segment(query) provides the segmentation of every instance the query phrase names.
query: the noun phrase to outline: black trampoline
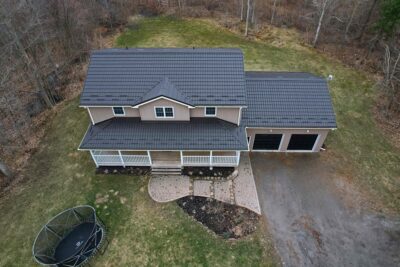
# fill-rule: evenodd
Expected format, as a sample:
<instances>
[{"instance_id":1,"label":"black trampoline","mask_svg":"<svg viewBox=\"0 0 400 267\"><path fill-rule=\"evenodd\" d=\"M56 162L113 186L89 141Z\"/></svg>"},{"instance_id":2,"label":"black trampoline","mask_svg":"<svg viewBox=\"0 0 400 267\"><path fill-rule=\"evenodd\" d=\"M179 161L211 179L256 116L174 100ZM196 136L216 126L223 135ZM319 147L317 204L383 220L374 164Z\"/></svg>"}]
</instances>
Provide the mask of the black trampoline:
<instances>
[{"instance_id":1,"label":"black trampoline","mask_svg":"<svg viewBox=\"0 0 400 267\"><path fill-rule=\"evenodd\" d=\"M103 225L96 215L94 208L90 206L78 206L62 212L49 221L41 230L36 238L33 248L33 255L36 261L41 265L60 266L79 266L86 263L93 255L99 251L105 241L105 230Z\"/></svg>"}]
</instances>

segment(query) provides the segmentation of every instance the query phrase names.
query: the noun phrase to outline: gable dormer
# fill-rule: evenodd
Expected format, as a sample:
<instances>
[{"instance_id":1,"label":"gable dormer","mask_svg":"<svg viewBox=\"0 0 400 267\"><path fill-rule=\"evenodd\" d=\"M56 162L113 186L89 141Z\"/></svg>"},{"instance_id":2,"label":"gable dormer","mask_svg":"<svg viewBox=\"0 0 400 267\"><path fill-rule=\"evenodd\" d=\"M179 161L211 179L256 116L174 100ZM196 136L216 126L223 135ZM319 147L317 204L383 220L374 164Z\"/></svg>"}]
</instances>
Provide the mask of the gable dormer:
<instances>
[{"instance_id":1,"label":"gable dormer","mask_svg":"<svg viewBox=\"0 0 400 267\"><path fill-rule=\"evenodd\" d=\"M194 107L190 99L177 89L170 81L167 77L164 77L158 84L145 94L142 98L142 102L133 107L138 108L141 120L146 121L163 120L186 121L190 121L190 113L189 109L193 109Z\"/></svg>"}]
</instances>

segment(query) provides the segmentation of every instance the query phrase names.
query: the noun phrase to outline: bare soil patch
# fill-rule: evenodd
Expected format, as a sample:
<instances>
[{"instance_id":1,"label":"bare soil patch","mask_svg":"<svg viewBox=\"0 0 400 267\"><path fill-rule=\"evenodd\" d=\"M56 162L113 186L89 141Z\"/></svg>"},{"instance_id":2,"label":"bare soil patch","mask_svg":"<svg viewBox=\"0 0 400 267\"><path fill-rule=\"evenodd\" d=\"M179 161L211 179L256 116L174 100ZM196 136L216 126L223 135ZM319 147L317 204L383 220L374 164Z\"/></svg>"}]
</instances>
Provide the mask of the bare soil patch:
<instances>
[{"instance_id":1,"label":"bare soil patch","mask_svg":"<svg viewBox=\"0 0 400 267\"><path fill-rule=\"evenodd\" d=\"M187 175L194 178L197 177L221 177L225 178L229 176L234 172L234 168L232 167L214 167L211 171L209 167L184 167L182 171L182 174Z\"/></svg>"},{"instance_id":2,"label":"bare soil patch","mask_svg":"<svg viewBox=\"0 0 400 267\"><path fill-rule=\"evenodd\" d=\"M96 174L128 174L136 176L149 174L151 170L150 167L127 167L113 166L107 167L109 166L101 166L96 169Z\"/></svg>"},{"instance_id":3,"label":"bare soil patch","mask_svg":"<svg viewBox=\"0 0 400 267\"><path fill-rule=\"evenodd\" d=\"M257 228L260 217L258 214L246 209L204 197L195 197L191 196L178 199L177 203L184 211L218 235L227 239L232 238L237 239L248 235L254 232Z\"/></svg>"}]
</instances>

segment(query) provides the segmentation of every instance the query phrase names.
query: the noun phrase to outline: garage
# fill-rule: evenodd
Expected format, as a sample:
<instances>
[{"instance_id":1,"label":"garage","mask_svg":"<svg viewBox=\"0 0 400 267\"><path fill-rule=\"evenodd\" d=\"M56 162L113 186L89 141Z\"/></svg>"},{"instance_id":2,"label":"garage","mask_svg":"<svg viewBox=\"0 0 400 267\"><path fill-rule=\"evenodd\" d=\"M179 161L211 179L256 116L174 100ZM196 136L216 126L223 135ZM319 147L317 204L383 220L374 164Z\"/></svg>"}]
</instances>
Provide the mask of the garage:
<instances>
[{"instance_id":1,"label":"garage","mask_svg":"<svg viewBox=\"0 0 400 267\"><path fill-rule=\"evenodd\" d=\"M316 140L317 142L318 134L292 134L288 145L287 150L309 151L313 150Z\"/></svg>"},{"instance_id":2,"label":"garage","mask_svg":"<svg viewBox=\"0 0 400 267\"><path fill-rule=\"evenodd\" d=\"M253 146L253 150L279 150L283 134L256 134L255 137Z\"/></svg>"}]
</instances>

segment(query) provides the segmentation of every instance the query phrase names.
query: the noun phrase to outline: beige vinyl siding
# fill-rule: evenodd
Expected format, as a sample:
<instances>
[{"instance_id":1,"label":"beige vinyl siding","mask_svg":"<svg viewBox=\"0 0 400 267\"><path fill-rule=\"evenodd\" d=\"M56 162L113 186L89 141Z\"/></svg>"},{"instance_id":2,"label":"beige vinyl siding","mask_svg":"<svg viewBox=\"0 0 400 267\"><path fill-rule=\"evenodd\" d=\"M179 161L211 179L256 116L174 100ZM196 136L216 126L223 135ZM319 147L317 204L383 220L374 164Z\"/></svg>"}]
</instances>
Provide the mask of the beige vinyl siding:
<instances>
[{"instance_id":1,"label":"beige vinyl siding","mask_svg":"<svg viewBox=\"0 0 400 267\"><path fill-rule=\"evenodd\" d=\"M165 99L158 99L160 100L153 101L143 105L138 108L124 107L125 117L141 117L142 120L146 121L162 120L189 121L191 117L205 117L205 107L198 107L191 109L184 105L179 104ZM236 124L238 124L238 120L240 119L240 107L217 107L217 118ZM112 118L115 116L111 107L88 107L88 112L89 110L95 124ZM156 107L173 107L174 111L174 118L156 118L154 108Z\"/></svg>"},{"instance_id":2,"label":"beige vinyl siding","mask_svg":"<svg viewBox=\"0 0 400 267\"><path fill-rule=\"evenodd\" d=\"M152 102L150 102L139 107L139 112L142 120L145 121L152 121L156 120L161 121L169 121L173 120L178 121L189 121L190 119L190 114L189 109L187 106L180 104L164 99L160 99ZM155 107L173 107L174 111L174 117L172 118L157 118L155 115Z\"/></svg>"},{"instance_id":3,"label":"beige vinyl siding","mask_svg":"<svg viewBox=\"0 0 400 267\"><path fill-rule=\"evenodd\" d=\"M314 147L314 150L308 152L319 152L321 147L325 140L330 129L290 129L268 128L246 128L247 137L250 137L250 142L249 147L252 152L257 150L252 150L254 142L255 136L257 134L283 134L281 143L280 148L277 152L297 152L295 151L288 151L287 148L292 134L317 134L319 135L317 139L316 144Z\"/></svg>"},{"instance_id":4,"label":"beige vinyl siding","mask_svg":"<svg viewBox=\"0 0 400 267\"><path fill-rule=\"evenodd\" d=\"M88 109L95 124L109 119L114 117L114 113L113 112L112 107L88 107ZM129 107L124 107L125 116L123 117L139 117L140 115L138 109L133 108Z\"/></svg>"},{"instance_id":5,"label":"beige vinyl siding","mask_svg":"<svg viewBox=\"0 0 400 267\"><path fill-rule=\"evenodd\" d=\"M238 124L238 122L240 114L240 108L236 107L235 108L225 107L217 107L217 113L216 117L223 120L236 124ZM193 117L205 117L205 112L205 107L197 107L195 108L190 110L190 116ZM206 117L210 117L208 116L206 116Z\"/></svg>"}]
</instances>

